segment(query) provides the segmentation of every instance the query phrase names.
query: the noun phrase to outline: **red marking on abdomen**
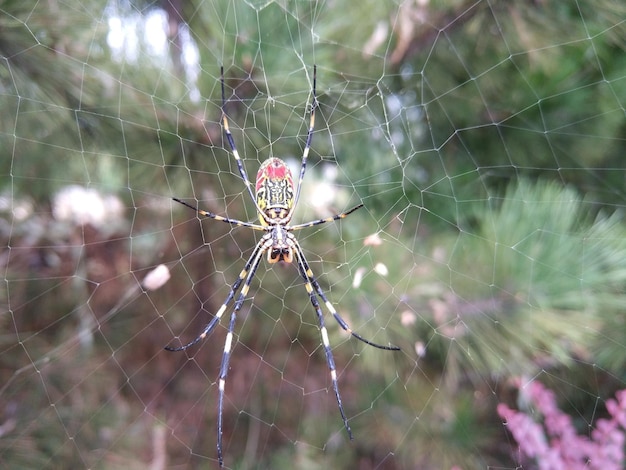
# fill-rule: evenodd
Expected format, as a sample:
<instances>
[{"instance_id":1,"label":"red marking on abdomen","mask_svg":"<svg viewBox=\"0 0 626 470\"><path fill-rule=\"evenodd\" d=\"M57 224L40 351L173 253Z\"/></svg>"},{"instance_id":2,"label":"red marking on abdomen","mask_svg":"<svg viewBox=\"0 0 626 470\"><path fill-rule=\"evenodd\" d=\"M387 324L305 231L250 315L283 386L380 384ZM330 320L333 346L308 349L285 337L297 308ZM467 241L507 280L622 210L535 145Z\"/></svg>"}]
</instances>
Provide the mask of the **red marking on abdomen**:
<instances>
[{"instance_id":1,"label":"red marking on abdomen","mask_svg":"<svg viewBox=\"0 0 626 470\"><path fill-rule=\"evenodd\" d=\"M262 163L257 174L256 183L256 190L258 191L260 187L264 184L266 180L275 181L277 180L281 181L287 179L290 186L293 186L292 174L285 162L278 158L271 158Z\"/></svg>"}]
</instances>

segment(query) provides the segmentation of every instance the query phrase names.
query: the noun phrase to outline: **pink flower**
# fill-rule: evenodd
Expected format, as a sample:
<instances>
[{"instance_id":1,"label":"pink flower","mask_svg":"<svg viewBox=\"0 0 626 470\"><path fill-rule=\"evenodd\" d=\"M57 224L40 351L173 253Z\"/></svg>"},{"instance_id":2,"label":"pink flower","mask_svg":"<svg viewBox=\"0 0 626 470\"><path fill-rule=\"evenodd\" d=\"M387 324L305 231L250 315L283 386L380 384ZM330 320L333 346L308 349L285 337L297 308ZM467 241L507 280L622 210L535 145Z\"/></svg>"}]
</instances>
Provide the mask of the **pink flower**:
<instances>
[{"instance_id":1,"label":"pink flower","mask_svg":"<svg viewBox=\"0 0 626 470\"><path fill-rule=\"evenodd\" d=\"M559 410L554 393L536 380L523 387L520 380L517 384L520 391L520 398L528 404L529 411L525 412L513 410L504 404L499 404L497 410L511 434L518 444L520 455L536 461L539 470L619 470L625 467L624 450L626 423L626 390L617 391L615 399L607 400L606 407L611 419L598 419L590 437L576 433L571 417Z\"/></svg>"}]
</instances>

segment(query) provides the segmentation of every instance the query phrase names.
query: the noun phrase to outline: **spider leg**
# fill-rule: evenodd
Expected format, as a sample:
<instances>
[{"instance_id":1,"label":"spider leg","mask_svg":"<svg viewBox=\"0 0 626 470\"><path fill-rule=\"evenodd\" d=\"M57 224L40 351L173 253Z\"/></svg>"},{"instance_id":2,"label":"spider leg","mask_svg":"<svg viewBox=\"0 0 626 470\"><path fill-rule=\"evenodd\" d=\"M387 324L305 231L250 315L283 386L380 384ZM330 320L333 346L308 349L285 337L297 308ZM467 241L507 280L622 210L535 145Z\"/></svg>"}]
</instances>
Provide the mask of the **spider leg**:
<instances>
[{"instance_id":1,"label":"spider leg","mask_svg":"<svg viewBox=\"0 0 626 470\"><path fill-rule=\"evenodd\" d=\"M317 316L327 363L330 371L331 379L339 410L346 430L350 439L353 440L353 435L344 410L338 384L336 368L333 354L331 349L322 311L311 283L308 266L299 246L295 245L294 252L300 274L305 280L305 286Z\"/></svg>"},{"instance_id":2,"label":"spider leg","mask_svg":"<svg viewBox=\"0 0 626 470\"><path fill-rule=\"evenodd\" d=\"M222 123L225 135L237 164L239 172L250 196L256 207L257 211L266 221L268 220L266 214L262 211L257 202L252 190L252 184L249 179L229 128L229 123L226 111L225 86L224 81L224 68L222 65L221 70L221 82L222 104L221 108L222 118Z\"/></svg>"},{"instance_id":3,"label":"spider leg","mask_svg":"<svg viewBox=\"0 0 626 470\"><path fill-rule=\"evenodd\" d=\"M219 466L223 467L222 439L223 425L223 405L225 385L231 353L234 328L237 314L241 307L247 295L250 285L260 262L262 256L271 244L271 238L265 236L257 246L258 250L251 257L252 263L245 277L245 281L236 301L230 318L220 369L218 389L218 426L217 447Z\"/></svg>"},{"instance_id":4,"label":"spider leg","mask_svg":"<svg viewBox=\"0 0 626 470\"><path fill-rule=\"evenodd\" d=\"M294 246L294 251L299 264L302 277L305 278L307 291L314 291L320 297L325 304L327 309L331 313L342 329L357 339L369 345L379 349L388 350L399 351L400 347L394 346L377 344L365 338L353 331L347 323L338 313L332 304L327 298L317 280L310 268L304 256L300 246L293 234L289 234L289 238Z\"/></svg>"},{"instance_id":5,"label":"spider leg","mask_svg":"<svg viewBox=\"0 0 626 470\"><path fill-rule=\"evenodd\" d=\"M257 268L260 260L267 247L268 241L272 242L268 233L259 242L254 249L252 254L245 265L231 289L226 299L220 307L215 315L198 336L190 342L180 347L174 347L168 346L164 348L169 351L179 351L184 350L194 345L202 340L211 333L214 328L219 322L225 311L228 305L234 297L244 279L247 280L239 296L246 296L251 278L251 274L253 275Z\"/></svg>"},{"instance_id":6,"label":"spider leg","mask_svg":"<svg viewBox=\"0 0 626 470\"><path fill-rule=\"evenodd\" d=\"M308 156L310 149L314 130L315 120L315 111L318 105L316 94L316 72L317 68L314 64L313 73L312 98L309 127L306 139L305 147L303 153L300 173L294 200L292 207L295 208L298 202L302 183L304 178Z\"/></svg>"},{"instance_id":7,"label":"spider leg","mask_svg":"<svg viewBox=\"0 0 626 470\"><path fill-rule=\"evenodd\" d=\"M326 218L310 222L295 225L288 227L290 231L303 229L306 228L337 220L343 219L363 206L363 204L359 204L345 212Z\"/></svg>"},{"instance_id":8,"label":"spider leg","mask_svg":"<svg viewBox=\"0 0 626 470\"><path fill-rule=\"evenodd\" d=\"M338 384L336 368L322 312L316 296L319 296L340 326L346 331L356 338L365 343L374 347L387 350L400 350L399 347L379 345L364 338L351 330L347 323L341 318L325 295L311 270L299 244L293 234L289 233L288 238L292 246L300 274L305 281L305 287L315 310L317 316L328 366L330 370L331 379L339 409L346 430L351 441L353 437L343 406Z\"/></svg>"},{"instance_id":9,"label":"spider leg","mask_svg":"<svg viewBox=\"0 0 626 470\"><path fill-rule=\"evenodd\" d=\"M177 198L173 198L173 200L183 205L192 209L202 216L230 224L235 226L248 227L257 230L262 230L267 231L267 227L247 222L239 221L241 220L227 218L213 213L202 210L181 200Z\"/></svg>"}]
</instances>

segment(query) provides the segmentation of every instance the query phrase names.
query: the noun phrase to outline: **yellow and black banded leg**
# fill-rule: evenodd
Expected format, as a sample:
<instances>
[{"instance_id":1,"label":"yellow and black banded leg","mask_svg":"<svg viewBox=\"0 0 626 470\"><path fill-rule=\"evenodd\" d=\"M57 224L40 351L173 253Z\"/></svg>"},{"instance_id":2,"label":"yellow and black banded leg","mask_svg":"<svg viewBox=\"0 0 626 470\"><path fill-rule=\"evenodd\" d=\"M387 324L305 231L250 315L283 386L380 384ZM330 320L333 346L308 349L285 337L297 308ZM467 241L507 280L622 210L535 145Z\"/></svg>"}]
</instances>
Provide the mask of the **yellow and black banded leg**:
<instances>
[{"instance_id":1,"label":"yellow and black banded leg","mask_svg":"<svg viewBox=\"0 0 626 470\"><path fill-rule=\"evenodd\" d=\"M248 277L250 273L255 271L264 252L267 248L266 247L268 237L264 236L256 246L246 264L233 285L226 299L220 307L215 315L196 338L190 342L180 347L164 347L169 351L179 351L187 349L202 340L211 333L211 332L219 322L225 311L228 305L234 297L243 281Z\"/></svg>"},{"instance_id":2,"label":"yellow and black banded leg","mask_svg":"<svg viewBox=\"0 0 626 470\"><path fill-rule=\"evenodd\" d=\"M309 127L307 134L305 146L303 152L300 173L295 194L293 206L295 207L299 199L301 187L304 177L306 171L306 167L315 125L315 111L318 105L316 94L316 72L317 68L314 64L313 73L312 98Z\"/></svg>"},{"instance_id":3,"label":"yellow and black banded leg","mask_svg":"<svg viewBox=\"0 0 626 470\"><path fill-rule=\"evenodd\" d=\"M346 430L350 440L353 440L352 432L347 418L345 414L339 389L335 363L331 348L327 330L325 324L323 314L307 271L311 271L307 267L308 265L299 247L294 252L299 272L305 281L305 286L311 302L316 313L317 317L328 367L330 371L331 380L340 413Z\"/></svg>"},{"instance_id":4,"label":"yellow and black banded leg","mask_svg":"<svg viewBox=\"0 0 626 470\"><path fill-rule=\"evenodd\" d=\"M268 231L268 228L257 224L242 221L225 217L206 211L200 209L177 198L171 198L175 201L195 211L202 216L233 225L242 227L246 227L258 230Z\"/></svg>"},{"instance_id":5,"label":"yellow and black banded leg","mask_svg":"<svg viewBox=\"0 0 626 470\"><path fill-rule=\"evenodd\" d=\"M373 342L365 338L353 331L347 323L338 313L332 304L327 298L313 273L310 268L304 256L299 244L293 235L289 233L291 242L293 243L296 256L299 261L301 274L307 283L311 285L317 295L321 298L329 312L331 313L342 329L357 339L367 344L376 348L386 350L399 351L400 347L381 345ZM309 290L308 285L306 290Z\"/></svg>"},{"instance_id":6,"label":"yellow and black banded leg","mask_svg":"<svg viewBox=\"0 0 626 470\"><path fill-rule=\"evenodd\" d=\"M258 213L263 214L263 212L258 205L254 196L252 188L252 184L248 176L235 144L233 137L229 128L229 123L226 111L225 86L224 83L224 69L222 65L221 70L221 86L222 100L221 113L222 123L225 135L237 164L239 172L249 194L257 209Z\"/></svg>"},{"instance_id":7,"label":"yellow and black banded leg","mask_svg":"<svg viewBox=\"0 0 626 470\"><path fill-rule=\"evenodd\" d=\"M289 231L299 230L310 227L342 219L346 217L357 210L364 206L363 204L359 204L352 208L347 211L330 217L309 222L295 225L289 227Z\"/></svg>"},{"instance_id":8,"label":"yellow and black banded leg","mask_svg":"<svg viewBox=\"0 0 626 470\"><path fill-rule=\"evenodd\" d=\"M261 248L253 254L249 263L249 271L243 270L239 279L245 276L245 281L235 303L230 319L221 362L220 369L218 387L218 426L217 447L219 466L223 466L222 436L223 430L223 406L225 386L231 354L236 317L244 302L248 292L252 280L259 265L261 258L271 242L268 233L260 242L256 247Z\"/></svg>"}]
</instances>

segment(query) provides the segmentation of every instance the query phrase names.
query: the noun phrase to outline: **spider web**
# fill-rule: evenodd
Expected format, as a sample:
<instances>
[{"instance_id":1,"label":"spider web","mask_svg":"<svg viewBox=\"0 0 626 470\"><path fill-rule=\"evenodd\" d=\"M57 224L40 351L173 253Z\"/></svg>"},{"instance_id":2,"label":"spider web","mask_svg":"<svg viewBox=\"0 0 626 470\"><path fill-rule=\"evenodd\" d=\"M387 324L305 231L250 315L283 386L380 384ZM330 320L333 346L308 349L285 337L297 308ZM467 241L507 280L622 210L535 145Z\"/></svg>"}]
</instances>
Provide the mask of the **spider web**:
<instances>
[{"instance_id":1,"label":"spider web","mask_svg":"<svg viewBox=\"0 0 626 470\"><path fill-rule=\"evenodd\" d=\"M402 352L381 351L349 338L325 311L343 402L356 440L350 443L337 410L316 317L296 267L261 263L239 316L224 397L224 466L235 468L536 468L545 463L522 452L497 407L501 403L524 410L523 385L540 382L550 389L580 435L591 440L609 399L625 387L626 335L623 292L626 256L624 178L626 70L626 10L619 2L371 1L356 9L350 2L186 2L4 2L0 8L2 185L0 195L3 276L0 351L0 459L7 468L216 468L217 381L228 319L197 347L173 354L162 349L194 338L221 305L251 253L260 233L204 219L170 199L179 197L203 209L240 220L256 221L256 214L220 126L220 65L224 65L228 112L235 141L250 176L268 156L279 156L298 173L308 125L313 65L317 63L318 115L306 176L294 223L326 217L363 202L365 207L344 220L296 232L312 269L336 309L357 333L377 343L398 345Z\"/></svg>"}]
</instances>

